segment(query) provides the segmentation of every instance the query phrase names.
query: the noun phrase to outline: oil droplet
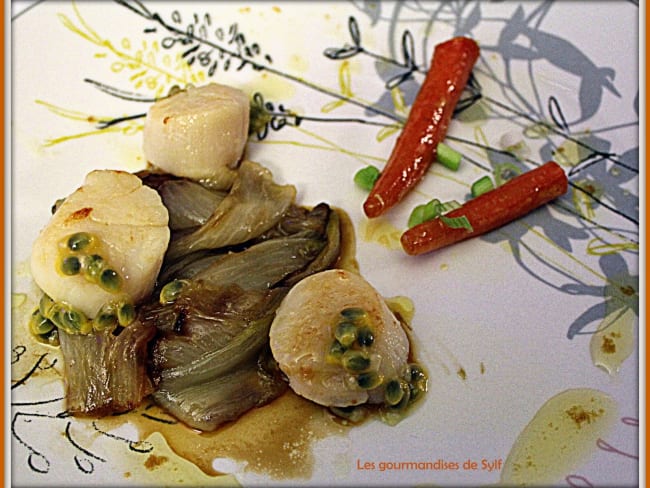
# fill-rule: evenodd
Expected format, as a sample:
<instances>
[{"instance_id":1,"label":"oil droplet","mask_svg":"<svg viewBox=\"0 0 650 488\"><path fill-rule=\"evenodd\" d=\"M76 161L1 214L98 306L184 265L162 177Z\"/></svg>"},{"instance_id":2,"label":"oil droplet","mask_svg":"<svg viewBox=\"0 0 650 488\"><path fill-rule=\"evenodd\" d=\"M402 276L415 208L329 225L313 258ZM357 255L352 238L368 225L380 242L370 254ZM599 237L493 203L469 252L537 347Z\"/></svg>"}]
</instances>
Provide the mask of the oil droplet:
<instances>
[{"instance_id":1,"label":"oil droplet","mask_svg":"<svg viewBox=\"0 0 650 488\"><path fill-rule=\"evenodd\" d=\"M385 298L386 303L392 312L405 323L409 326L411 324L415 313L415 307L413 301L409 298L405 296L397 296L393 297Z\"/></svg>"},{"instance_id":2,"label":"oil droplet","mask_svg":"<svg viewBox=\"0 0 650 488\"><path fill-rule=\"evenodd\" d=\"M583 388L565 390L549 399L539 410L517 438L507 458L501 474L501 484L518 486L531 485L549 486L557 482L577 468L595 451L598 438L604 437L616 418L617 405L611 397L598 390Z\"/></svg>"},{"instance_id":3,"label":"oil droplet","mask_svg":"<svg viewBox=\"0 0 650 488\"><path fill-rule=\"evenodd\" d=\"M363 239L367 242L374 242L388 249L395 250L401 249L400 237L402 232L386 219L381 217L371 219L365 219L360 222L360 233Z\"/></svg>"},{"instance_id":4,"label":"oil droplet","mask_svg":"<svg viewBox=\"0 0 650 488\"><path fill-rule=\"evenodd\" d=\"M610 315L615 315L609 323L604 322L597 332L593 334L590 343L590 351L592 360L594 365L602 368L611 375L616 374L619 370L621 365L631 354L635 349L635 314L631 308L627 308L622 312L615 312Z\"/></svg>"}]
</instances>

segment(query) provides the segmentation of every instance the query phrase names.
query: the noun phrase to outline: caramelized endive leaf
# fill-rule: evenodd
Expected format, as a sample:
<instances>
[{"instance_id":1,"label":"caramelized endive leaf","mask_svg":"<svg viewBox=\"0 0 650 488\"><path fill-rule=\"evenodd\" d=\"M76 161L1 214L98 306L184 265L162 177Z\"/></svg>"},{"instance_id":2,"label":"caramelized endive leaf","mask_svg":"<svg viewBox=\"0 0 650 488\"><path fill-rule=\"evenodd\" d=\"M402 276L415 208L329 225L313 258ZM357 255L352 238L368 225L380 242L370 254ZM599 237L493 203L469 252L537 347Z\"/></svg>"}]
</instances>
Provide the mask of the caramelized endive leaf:
<instances>
[{"instance_id":1,"label":"caramelized endive leaf","mask_svg":"<svg viewBox=\"0 0 650 488\"><path fill-rule=\"evenodd\" d=\"M185 234L175 236L170 244L167 254L167 259L174 260L186 254L199 250L220 248L240 244L255 238L275 225L293 202L296 195L296 188L290 185L279 185L273 181L272 175L267 169L256 163L246 160L240 165L237 177L229 193L217 207L206 223L197 229Z\"/></svg>"}]
</instances>

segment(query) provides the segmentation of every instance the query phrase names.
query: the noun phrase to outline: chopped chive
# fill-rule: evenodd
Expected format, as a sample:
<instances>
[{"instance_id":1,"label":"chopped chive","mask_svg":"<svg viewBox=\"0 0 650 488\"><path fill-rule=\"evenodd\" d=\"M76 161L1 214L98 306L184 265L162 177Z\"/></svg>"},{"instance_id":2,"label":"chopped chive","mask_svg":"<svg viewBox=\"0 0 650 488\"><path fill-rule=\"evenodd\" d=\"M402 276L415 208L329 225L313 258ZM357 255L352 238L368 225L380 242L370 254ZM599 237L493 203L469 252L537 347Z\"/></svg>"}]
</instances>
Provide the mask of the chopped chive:
<instances>
[{"instance_id":1,"label":"chopped chive","mask_svg":"<svg viewBox=\"0 0 650 488\"><path fill-rule=\"evenodd\" d=\"M437 199L433 199L425 204L416 206L411 213L407 224L409 228L413 227L421 223L438 217L449 211L460 207L461 205L456 201L452 200L444 203Z\"/></svg>"},{"instance_id":2,"label":"chopped chive","mask_svg":"<svg viewBox=\"0 0 650 488\"><path fill-rule=\"evenodd\" d=\"M440 207L441 203L438 199L434 199L430 201L430 202L416 206L411 213L408 220L408 227L410 228L420 224L421 223L439 216L441 212Z\"/></svg>"},{"instance_id":3,"label":"chopped chive","mask_svg":"<svg viewBox=\"0 0 650 488\"><path fill-rule=\"evenodd\" d=\"M418 225L426 220L426 206L424 203L423 205L419 205L414 208L411 213L408 220L408 229Z\"/></svg>"},{"instance_id":4,"label":"chopped chive","mask_svg":"<svg viewBox=\"0 0 650 488\"><path fill-rule=\"evenodd\" d=\"M454 200L450 200L450 201L440 203L440 210L441 214L445 213L450 211L461 207L462 206L458 201Z\"/></svg>"},{"instance_id":5,"label":"chopped chive","mask_svg":"<svg viewBox=\"0 0 650 488\"><path fill-rule=\"evenodd\" d=\"M494 184L491 178L487 174L474 182L471 187L471 193L472 197L476 197L493 189L494 189Z\"/></svg>"},{"instance_id":6,"label":"chopped chive","mask_svg":"<svg viewBox=\"0 0 650 488\"><path fill-rule=\"evenodd\" d=\"M438 143L437 148L437 161L449 169L453 171L457 171L459 167L462 158L461 154L447 145L443 143Z\"/></svg>"},{"instance_id":7,"label":"chopped chive","mask_svg":"<svg viewBox=\"0 0 650 488\"><path fill-rule=\"evenodd\" d=\"M365 190L370 191L373 187L380 175L379 169L374 166L370 165L366 167L359 170L354 176L354 181L356 185Z\"/></svg>"},{"instance_id":8,"label":"chopped chive","mask_svg":"<svg viewBox=\"0 0 650 488\"><path fill-rule=\"evenodd\" d=\"M473 231L473 227L466 216L450 217L441 216L441 220L447 227L454 228L463 228L471 232Z\"/></svg>"}]
</instances>

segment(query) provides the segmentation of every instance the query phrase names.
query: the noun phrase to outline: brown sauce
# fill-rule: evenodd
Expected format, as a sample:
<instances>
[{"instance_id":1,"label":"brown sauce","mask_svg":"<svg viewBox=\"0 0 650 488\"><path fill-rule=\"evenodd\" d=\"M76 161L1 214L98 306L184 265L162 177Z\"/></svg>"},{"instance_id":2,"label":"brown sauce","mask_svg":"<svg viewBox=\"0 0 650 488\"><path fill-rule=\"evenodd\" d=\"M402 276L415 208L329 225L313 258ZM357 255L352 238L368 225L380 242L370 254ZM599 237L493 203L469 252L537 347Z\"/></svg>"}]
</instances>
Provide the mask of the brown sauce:
<instances>
[{"instance_id":1,"label":"brown sauce","mask_svg":"<svg viewBox=\"0 0 650 488\"><path fill-rule=\"evenodd\" d=\"M328 409L308 401L289 390L267 405L250 410L238 419L222 426L214 432L200 432L183 425L156 405L147 403L127 413L98 419L78 418L77 422L86 426L89 432L114 432L128 425L136 429L135 440L129 444L156 446L147 453L134 453L126 443L111 444L115 451L111 457L119 461L118 469L122 470L124 477L134 482L148 479L153 471L158 476L185 484L200 484L210 480L210 484L237 484L237 480L219 468L215 460L226 459L234 461L241 466L236 470L257 473L275 479L308 479L313 472L315 463L313 448L314 442L329 436L345 434L352 424L336 416ZM60 356L58 349L39 342L29 333L27 324L31 312L38 302L39 291L34 289L34 296L15 295L14 314L21 319L14 322L20 330L13 339L26 344L35 356L46 350L51 357ZM335 208L340 218L341 232L341 251L336 266L359 273L354 227L346 212ZM400 318L405 328L409 329L414 310L412 302L405 297L394 297L386 301ZM63 376L57 367L38 371L38 381L61 381ZM376 409L371 408L365 420L379 420Z\"/></svg>"},{"instance_id":2,"label":"brown sauce","mask_svg":"<svg viewBox=\"0 0 650 488\"><path fill-rule=\"evenodd\" d=\"M289 391L274 401L262 407L250 410L236 421L223 425L214 432L199 432L176 421L157 406L147 405L123 415L102 418L97 423L101 430L112 430L127 422L135 426L138 432L138 438L145 441L158 432L162 436L173 453L199 468L206 475L216 477L226 475L213 466L214 459L227 458L243 464L243 469L278 479L310 478L315 461L312 451L313 442L328 436L344 434L348 430L325 409ZM143 462L151 466L165 461L162 456L151 454Z\"/></svg>"}]
</instances>

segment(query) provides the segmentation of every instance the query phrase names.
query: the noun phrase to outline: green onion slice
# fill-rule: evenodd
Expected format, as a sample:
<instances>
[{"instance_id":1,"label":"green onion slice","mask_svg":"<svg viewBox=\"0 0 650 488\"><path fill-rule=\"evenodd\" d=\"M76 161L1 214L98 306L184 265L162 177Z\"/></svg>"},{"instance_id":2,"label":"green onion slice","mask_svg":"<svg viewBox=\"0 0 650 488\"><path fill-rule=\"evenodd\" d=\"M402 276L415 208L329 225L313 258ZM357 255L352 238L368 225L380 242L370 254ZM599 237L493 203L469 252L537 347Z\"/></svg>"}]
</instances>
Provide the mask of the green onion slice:
<instances>
[{"instance_id":1,"label":"green onion slice","mask_svg":"<svg viewBox=\"0 0 650 488\"><path fill-rule=\"evenodd\" d=\"M411 213L408 220L408 227L410 228L421 223L441 216L448 211L461 207L460 203L454 200L446 202L442 202L436 198L426 203L415 207Z\"/></svg>"},{"instance_id":2,"label":"green onion slice","mask_svg":"<svg viewBox=\"0 0 650 488\"><path fill-rule=\"evenodd\" d=\"M437 148L437 161L449 169L453 171L457 171L459 167L462 158L461 154L447 145L443 143L438 143Z\"/></svg>"},{"instance_id":3,"label":"green onion slice","mask_svg":"<svg viewBox=\"0 0 650 488\"><path fill-rule=\"evenodd\" d=\"M378 168L372 165L370 165L359 170L354 176L354 181L356 185L365 190L370 191L381 174Z\"/></svg>"},{"instance_id":4,"label":"green onion slice","mask_svg":"<svg viewBox=\"0 0 650 488\"><path fill-rule=\"evenodd\" d=\"M471 232L473 231L473 227L466 216L453 217L449 217L441 216L440 218L443 223L448 227L453 228L463 228Z\"/></svg>"},{"instance_id":5,"label":"green onion slice","mask_svg":"<svg viewBox=\"0 0 650 488\"><path fill-rule=\"evenodd\" d=\"M494 184L489 175L485 175L474 182L471 187L471 193L472 197L476 197L489 191L494 189Z\"/></svg>"}]
</instances>

